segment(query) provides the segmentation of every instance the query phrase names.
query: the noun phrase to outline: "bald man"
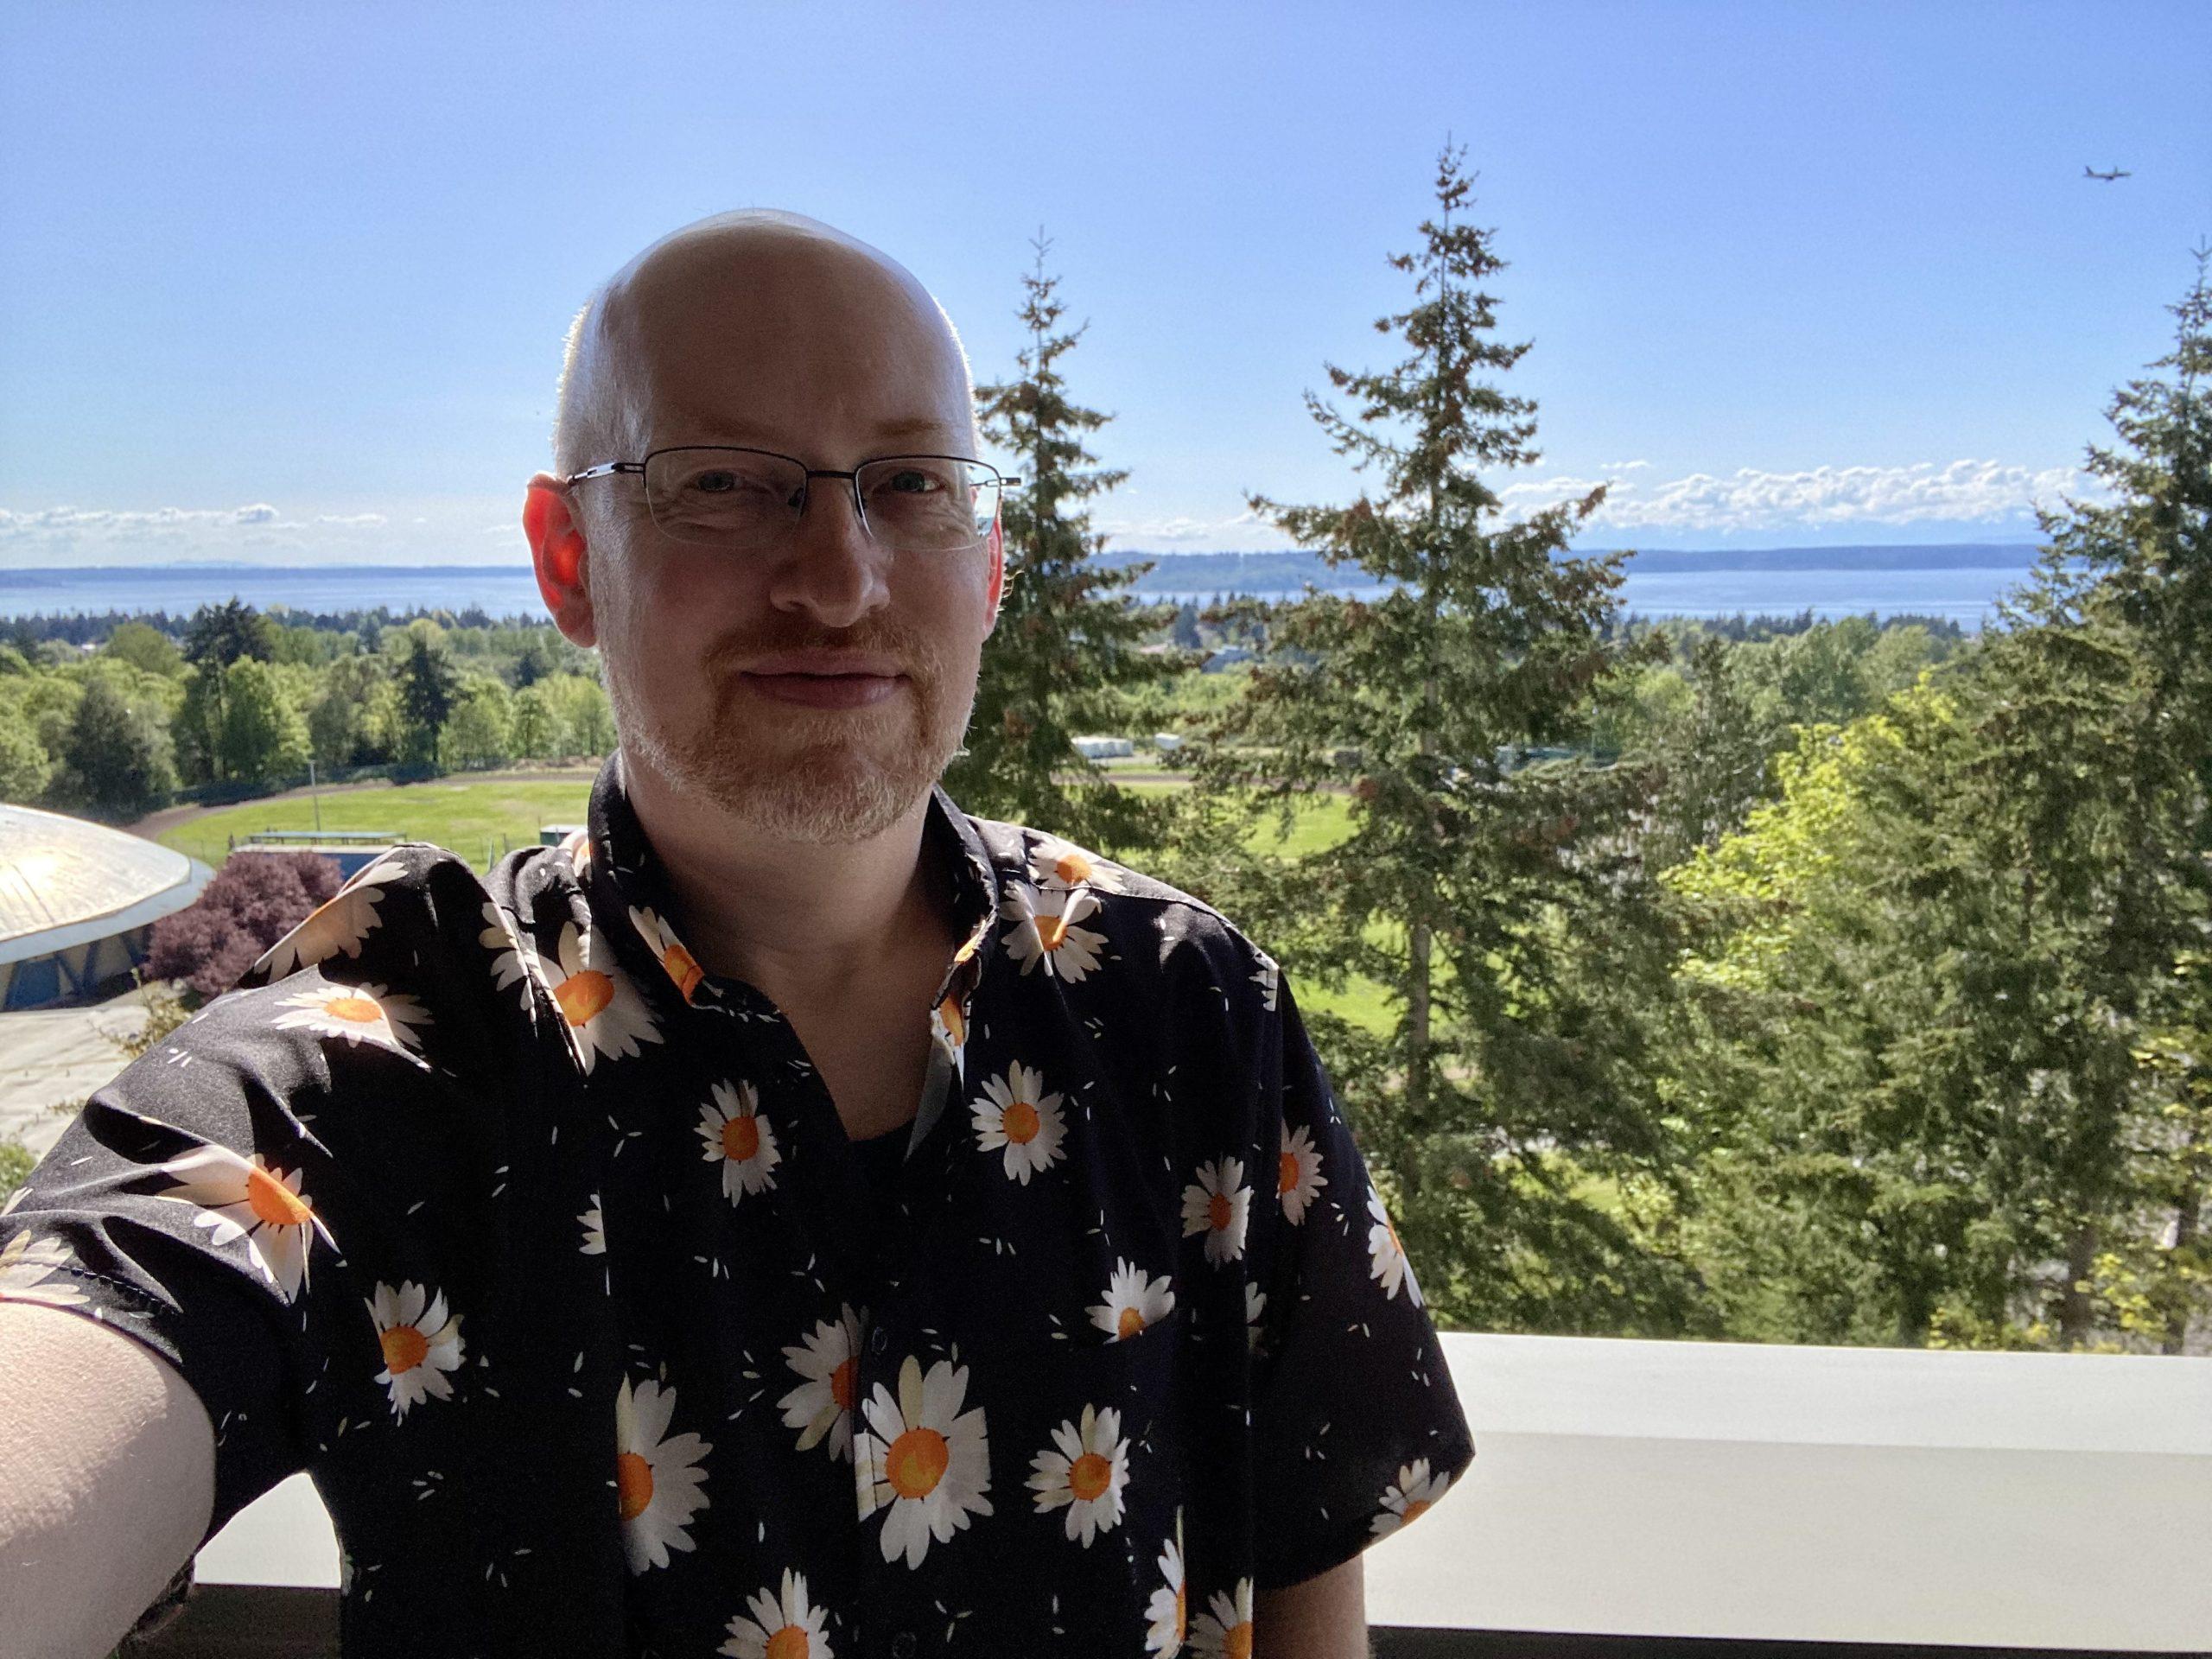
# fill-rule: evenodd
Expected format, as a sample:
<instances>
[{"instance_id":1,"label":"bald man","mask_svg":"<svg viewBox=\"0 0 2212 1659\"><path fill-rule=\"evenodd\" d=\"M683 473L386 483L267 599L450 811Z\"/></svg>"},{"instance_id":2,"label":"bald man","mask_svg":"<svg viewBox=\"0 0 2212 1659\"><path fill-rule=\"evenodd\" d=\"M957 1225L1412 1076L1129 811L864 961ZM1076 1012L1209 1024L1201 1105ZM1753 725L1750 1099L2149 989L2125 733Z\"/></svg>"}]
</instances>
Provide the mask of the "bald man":
<instances>
[{"instance_id":1,"label":"bald man","mask_svg":"<svg viewBox=\"0 0 2212 1659\"><path fill-rule=\"evenodd\" d=\"M285 1474L311 1471L344 1547L340 1622L346 1654L1224 1654L1349 1659L1366 1652L1359 1553L1441 1499L1474 1452L1417 1284L1273 960L1205 904L1047 832L963 814L936 781L961 741L1004 581L997 473L978 457L969 371L950 322L912 274L812 220L751 213L704 220L646 250L593 298L570 334L552 469L531 480L523 516L545 604L567 638L599 652L620 734L579 835L478 872L443 850L410 843L374 864L168 1041L96 1096L0 1221L0 1643L9 1654L101 1655L208 1534Z\"/></svg>"}]
</instances>

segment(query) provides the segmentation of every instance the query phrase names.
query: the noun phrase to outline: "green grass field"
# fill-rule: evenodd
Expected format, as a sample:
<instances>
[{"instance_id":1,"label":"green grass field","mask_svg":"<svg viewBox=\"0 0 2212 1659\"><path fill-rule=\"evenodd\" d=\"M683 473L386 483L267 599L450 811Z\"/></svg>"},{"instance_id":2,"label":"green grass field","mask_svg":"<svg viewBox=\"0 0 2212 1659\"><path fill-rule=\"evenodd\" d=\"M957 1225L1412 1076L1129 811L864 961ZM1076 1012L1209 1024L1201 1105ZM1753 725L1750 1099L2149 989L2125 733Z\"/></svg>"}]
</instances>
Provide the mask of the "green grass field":
<instances>
[{"instance_id":1,"label":"green grass field","mask_svg":"<svg viewBox=\"0 0 2212 1659\"><path fill-rule=\"evenodd\" d=\"M585 814L591 779L582 775L543 779L448 779L428 783L346 790L322 796L319 826L326 831L353 830L435 842L465 856L481 869L511 846L535 844L542 824L582 823ZM217 866L223 861L232 839L241 842L265 830L302 830L317 828L315 803L308 798L254 801L216 810L175 826L157 836L162 843Z\"/></svg>"}]
</instances>

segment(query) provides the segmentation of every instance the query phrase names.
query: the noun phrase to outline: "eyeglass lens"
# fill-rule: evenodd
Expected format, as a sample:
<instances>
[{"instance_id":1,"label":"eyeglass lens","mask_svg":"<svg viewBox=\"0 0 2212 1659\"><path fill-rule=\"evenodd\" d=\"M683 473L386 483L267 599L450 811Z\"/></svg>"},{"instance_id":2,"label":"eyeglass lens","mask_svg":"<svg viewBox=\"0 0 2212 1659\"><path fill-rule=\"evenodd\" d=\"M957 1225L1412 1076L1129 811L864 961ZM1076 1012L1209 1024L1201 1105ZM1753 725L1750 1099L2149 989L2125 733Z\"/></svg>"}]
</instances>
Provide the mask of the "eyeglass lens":
<instances>
[{"instance_id":1,"label":"eyeglass lens","mask_svg":"<svg viewBox=\"0 0 2212 1659\"><path fill-rule=\"evenodd\" d=\"M695 448L661 451L648 458L644 481L649 508L657 527L671 537L741 549L780 544L795 531L810 487L804 468L787 458L740 449ZM973 544L987 533L997 509L998 480L977 462L931 456L903 456L872 460L858 469L856 485L868 531L880 543L900 551L948 551Z\"/></svg>"}]
</instances>

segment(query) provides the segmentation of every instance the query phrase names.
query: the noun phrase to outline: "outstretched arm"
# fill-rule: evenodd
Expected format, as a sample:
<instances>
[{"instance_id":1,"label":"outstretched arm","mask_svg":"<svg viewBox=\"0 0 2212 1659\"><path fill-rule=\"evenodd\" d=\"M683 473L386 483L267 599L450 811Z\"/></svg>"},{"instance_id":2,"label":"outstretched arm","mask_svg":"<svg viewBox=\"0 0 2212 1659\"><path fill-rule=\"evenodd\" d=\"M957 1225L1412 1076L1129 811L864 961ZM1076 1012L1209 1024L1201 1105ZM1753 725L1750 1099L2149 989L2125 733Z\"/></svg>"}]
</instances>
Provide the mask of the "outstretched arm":
<instances>
[{"instance_id":1,"label":"outstretched arm","mask_svg":"<svg viewBox=\"0 0 2212 1659\"><path fill-rule=\"evenodd\" d=\"M73 1313L23 1303L0 1303L0 1628L12 1659L99 1659L130 1629L201 1541L213 1501L214 1436L199 1398L174 1368L134 1339Z\"/></svg>"},{"instance_id":2,"label":"outstretched arm","mask_svg":"<svg viewBox=\"0 0 2212 1659\"><path fill-rule=\"evenodd\" d=\"M1254 1610L1254 1659L1369 1659L1370 1649L1364 1606L1363 1557L1356 1555L1337 1567L1298 1583L1255 1593Z\"/></svg>"}]
</instances>

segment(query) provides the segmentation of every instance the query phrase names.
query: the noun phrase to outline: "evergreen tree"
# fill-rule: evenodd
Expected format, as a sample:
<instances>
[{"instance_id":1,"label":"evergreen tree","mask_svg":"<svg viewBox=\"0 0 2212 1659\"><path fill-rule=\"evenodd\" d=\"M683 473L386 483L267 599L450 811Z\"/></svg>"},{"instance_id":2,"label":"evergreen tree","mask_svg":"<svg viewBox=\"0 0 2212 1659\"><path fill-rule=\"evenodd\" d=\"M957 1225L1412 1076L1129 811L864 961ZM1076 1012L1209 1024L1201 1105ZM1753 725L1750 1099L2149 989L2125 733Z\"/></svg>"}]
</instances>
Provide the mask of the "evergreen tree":
<instances>
[{"instance_id":1,"label":"evergreen tree","mask_svg":"<svg viewBox=\"0 0 2212 1659\"><path fill-rule=\"evenodd\" d=\"M1433 1303L1449 1319L1491 1329L1677 1333L1697 1322L1687 1274L1639 1242L1578 1185L1585 1175L1627 1185L1679 1178L1628 999L1636 986L1662 998L1669 944L1633 855L1632 828L1646 784L1637 768L1527 762L1530 748L1570 742L1584 732L1593 689L1630 656L1612 637L1622 556L1569 556L1568 537L1602 502L1603 490L1513 523L1475 467L1530 463L1534 405L1478 378L1513 365L1528 347L1495 342L1490 233L1464 221L1471 181L1447 148L1419 251L1390 262L1414 279L1412 303L1376 326L1402 341L1407 355L1382 372L1326 371L1351 412L1308 393L1308 409L1338 449L1377 480L1348 505L1252 502L1300 544L1395 589L1373 603L1319 593L1273 609L1246 696L1213 730L1202 777L1215 802L1244 791L1281 805L1355 774L1348 839L1301 862L1293 880L1235 899L1325 986L1357 974L1382 988L1395 1020L1379 1036L1316 1017L1313 1032ZM1215 845L1239 849L1241 838L1216 824Z\"/></svg>"},{"instance_id":2,"label":"evergreen tree","mask_svg":"<svg viewBox=\"0 0 2212 1659\"><path fill-rule=\"evenodd\" d=\"M134 819L161 804L175 787L175 774L160 721L149 707L130 701L108 676L96 674L87 682L72 721L64 754L67 775L57 783L57 792L69 802L118 822Z\"/></svg>"},{"instance_id":3,"label":"evergreen tree","mask_svg":"<svg viewBox=\"0 0 2212 1659\"><path fill-rule=\"evenodd\" d=\"M1149 801L1115 785L1098 766L1073 749L1076 734L1119 732L1130 717L1129 690L1154 682L1177 665L1137 649L1165 620L1164 607L1137 607L1124 596L1151 563L1109 568L1098 558L1107 537L1092 531L1086 503L1124 480L1125 471L1102 469L1084 441L1111 417L1071 402L1059 365L1085 330L1057 331L1065 309L1045 267L1048 244L1039 237L1020 315L1031 337L1018 359L1019 378L976 389L986 437L1017 460L1025 484L1007 493L1002 508L1007 569L1001 613L984 650L965 748L946 770L944 785L966 810L1028 823L1101 851L1124 855L1158 843L1165 819Z\"/></svg>"},{"instance_id":4,"label":"evergreen tree","mask_svg":"<svg viewBox=\"0 0 2212 1659\"><path fill-rule=\"evenodd\" d=\"M459 683L458 676L432 624L412 628L397 676L403 723L401 760L410 766L435 766L438 760L440 738L453 710Z\"/></svg>"}]
</instances>

